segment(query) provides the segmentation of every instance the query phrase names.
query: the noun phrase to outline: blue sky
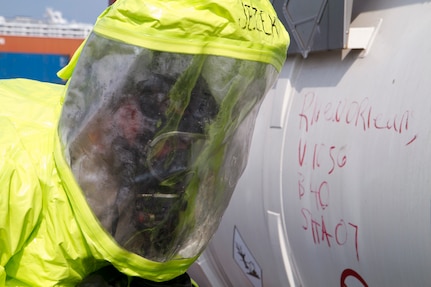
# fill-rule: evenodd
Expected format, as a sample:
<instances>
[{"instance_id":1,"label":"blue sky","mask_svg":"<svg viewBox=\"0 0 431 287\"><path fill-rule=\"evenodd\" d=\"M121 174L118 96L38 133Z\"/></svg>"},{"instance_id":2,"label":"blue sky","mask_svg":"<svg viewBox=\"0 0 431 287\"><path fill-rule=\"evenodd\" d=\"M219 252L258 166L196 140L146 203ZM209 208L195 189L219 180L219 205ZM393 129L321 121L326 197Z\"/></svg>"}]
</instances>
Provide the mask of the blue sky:
<instances>
[{"instance_id":1,"label":"blue sky","mask_svg":"<svg viewBox=\"0 0 431 287\"><path fill-rule=\"evenodd\" d=\"M0 16L8 17L23 16L28 16L40 19L43 19L47 6L57 11L61 11L64 18L70 22L74 21L79 22L93 24L98 16L108 5L108 0L0 0Z\"/></svg>"}]
</instances>

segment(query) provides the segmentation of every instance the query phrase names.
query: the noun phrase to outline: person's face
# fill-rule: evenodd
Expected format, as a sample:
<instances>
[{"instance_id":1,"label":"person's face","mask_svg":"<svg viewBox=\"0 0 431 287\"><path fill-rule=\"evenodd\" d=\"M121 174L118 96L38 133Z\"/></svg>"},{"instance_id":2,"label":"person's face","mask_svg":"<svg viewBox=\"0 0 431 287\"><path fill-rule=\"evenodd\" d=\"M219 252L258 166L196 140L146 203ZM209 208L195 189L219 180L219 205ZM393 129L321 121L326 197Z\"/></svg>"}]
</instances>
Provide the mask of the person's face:
<instances>
[{"instance_id":1,"label":"person's face","mask_svg":"<svg viewBox=\"0 0 431 287\"><path fill-rule=\"evenodd\" d=\"M92 208L104 227L114 236L119 243L128 249L147 250L146 257L154 256L168 246L174 234L179 212L183 211L188 206L182 197L191 175L191 167L205 140L204 129L217 112L216 102L206 93L201 93L199 89L193 92L187 108L184 112L176 130L164 132L163 128L169 120L166 116L166 110L169 104L169 91L170 83L156 77L151 83L141 83L141 94L127 95L99 111L80 134L75 143L70 146L72 169ZM100 200L100 193L94 191L103 188L104 200ZM138 232L139 236L129 237Z\"/></svg>"}]
</instances>

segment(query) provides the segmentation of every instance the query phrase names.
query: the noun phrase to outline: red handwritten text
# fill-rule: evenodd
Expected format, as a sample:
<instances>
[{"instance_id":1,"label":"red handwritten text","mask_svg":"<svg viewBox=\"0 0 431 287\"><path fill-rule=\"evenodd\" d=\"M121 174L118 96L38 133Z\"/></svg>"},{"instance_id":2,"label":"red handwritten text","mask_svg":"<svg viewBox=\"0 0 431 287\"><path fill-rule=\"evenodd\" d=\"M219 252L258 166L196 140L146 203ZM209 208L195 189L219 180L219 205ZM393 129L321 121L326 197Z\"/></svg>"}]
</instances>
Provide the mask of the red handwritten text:
<instances>
[{"instance_id":1,"label":"red handwritten text","mask_svg":"<svg viewBox=\"0 0 431 287\"><path fill-rule=\"evenodd\" d=\"M313 215L311 211L305 208L302 208L301 212L304 219L304 223L302 227L305 231L310 231L313 239L314 244L318 245L326 242L327 246L330 247L334 244L341 246L345 245L348 241L351 236L352 240L355 247L357 260L359 261L358 238L358 226L350 222L345 222L342 218L333 228L328 228L324 217L322 214L319 219Z\"/></svg>"},{"instance_id":2,"label":"red handwritten text","mask_svg":"<svg viewBox=\"0 0 431 287\"><path fill-rule=\"evenodd\" d=\"M311 164L312 171L322 167L322 163L326 163L326 167L328 174L332 174L336 168L341 168L345 166L347 161L347 157L345 149L345 146L341 147L338 147L334 145L329 145L322 143L309 146L305 140L300 139L299 142L298 152L298 156L299 166L302 168L307 157Z\"/></svg>"},{"instance_id":3,"label":"red handwritten text","mask_svg":"<svg viewBox=\"0 0 431 287\"><path fill-rule=\"evenodd\" d=\"M308 132L311 127L321 121L341 123L359 128L365 131L372 129L377 130L389 130L400 134L409 130L409 120L412 115L412 111L407 110L392 114L388 116L378 111L372 105L368 97L363 98L361 101L356 101L340 100L337 102L326 101L328 102L321 102L314 93L310 92L304 95L302 108L299 114L300 120L300 128Z\"/></svg>"},{"instance_id":4,"label":"red handwritten text","mask_svg":"<svg viewBox=\"0 0 431 287\"><path fill-rule=\"evenodd\" d=\"M310 182L308 189L305 184L305 179L304 175L300 172L299 171L298 187L299 197L301 200L306 193L307 192L314 196L317 210L321 210L319 209L325 210L329 205L329 201L330 191L329 184L327 181L323 181L318 185L314 186Z\"/></svg>"}]
</instances>

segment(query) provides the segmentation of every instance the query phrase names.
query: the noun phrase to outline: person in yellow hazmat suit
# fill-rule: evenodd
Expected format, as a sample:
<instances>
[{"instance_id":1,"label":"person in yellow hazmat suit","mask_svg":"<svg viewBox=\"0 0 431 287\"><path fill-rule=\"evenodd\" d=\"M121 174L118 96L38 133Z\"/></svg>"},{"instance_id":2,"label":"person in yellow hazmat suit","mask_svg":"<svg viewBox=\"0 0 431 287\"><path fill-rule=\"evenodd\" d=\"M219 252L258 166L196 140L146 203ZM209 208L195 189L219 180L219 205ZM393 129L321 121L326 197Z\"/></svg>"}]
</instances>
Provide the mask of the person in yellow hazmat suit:
<instances>
[{"instance_id":1,"label":"person in yellow hazmat suit","mask_svg":"<svg viewBox=\"0 0 431 287\"><path fill-rule=\"evenodd\" d=\"M0 80L0 169L0 286L192 286L186 271L204 249L217 227L237 182L245 167L256 114L264 96L274 83L285 60L289 36L267 0L180 0L118 0L98 17L92 32L59 75L68 82L64 86L22 79Z\"/></svg>"}]
</instances>

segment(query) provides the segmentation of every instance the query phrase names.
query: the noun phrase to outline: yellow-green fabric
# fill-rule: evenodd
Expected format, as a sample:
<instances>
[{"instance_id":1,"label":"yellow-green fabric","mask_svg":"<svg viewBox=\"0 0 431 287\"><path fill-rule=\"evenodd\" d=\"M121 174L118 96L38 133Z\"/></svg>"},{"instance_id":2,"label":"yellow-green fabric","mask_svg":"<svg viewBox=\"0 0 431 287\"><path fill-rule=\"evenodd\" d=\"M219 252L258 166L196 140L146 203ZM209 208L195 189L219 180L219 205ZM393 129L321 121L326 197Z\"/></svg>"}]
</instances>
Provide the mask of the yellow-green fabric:
<instances>
[{"instance_id":1,"label":"yellow-green fabric","mask_svg":"<svg viewBox=\"0 0 431 287\"><path fill-rule=\"evenodd\" d=\"M215 55L267 63L273 65L279 72L285 61L287 49L290 41L288 34L273 8L269 0L123 0L117 0L114 4L105 10L99 17L94 27L94 32L104 37L153 50L177 53ZM70 77L79 55L75 55L70 65L59 73L61 78L66 79Z\"/></svg>"},{"instance_id":2,"label":"yellow-green fabric","mask_svg":"<svg viewBox=\"0 0 431 287\"><path fill-rule=\"evenodd\" d=\"M89 208L62 155L57 133L57 125L61 110L65 86L20 79L13 80L0 80L0 124L1 128L0 139L0 171L0 286L75 286L85 276L110 262L128 276L137 276L156 281L168 280L184 273L193 260L173 261L165 264L150 261L121 249L101 227Z\"/></svg>"}]
</instances>

